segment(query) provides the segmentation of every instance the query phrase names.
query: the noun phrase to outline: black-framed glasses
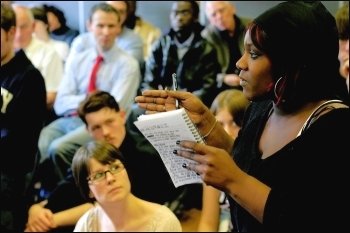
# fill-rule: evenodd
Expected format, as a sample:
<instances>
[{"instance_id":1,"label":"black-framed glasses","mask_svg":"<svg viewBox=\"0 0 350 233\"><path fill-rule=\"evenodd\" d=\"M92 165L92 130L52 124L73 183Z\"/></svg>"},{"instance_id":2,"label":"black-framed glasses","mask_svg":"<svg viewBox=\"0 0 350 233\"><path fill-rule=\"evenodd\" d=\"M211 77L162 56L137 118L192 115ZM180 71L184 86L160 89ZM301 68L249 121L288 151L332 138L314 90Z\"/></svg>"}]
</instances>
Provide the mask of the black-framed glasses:
<instances>
[{"instance_id":1,"label":"black-framed glasses","mask_svg":"<svg viewBox=\"0 0 350 233\"><path fill-rule=\"evenodd\" d=\"M124 168L123 164L121 163L117 164L112 164L107 171L102 171L94 173L87 177L87 180L90 182L94 183L98 183L102 181L103 180L105 180L107 173L108 172L113 175L115 175L121 172Z\"/></svg>"}]
</instances>

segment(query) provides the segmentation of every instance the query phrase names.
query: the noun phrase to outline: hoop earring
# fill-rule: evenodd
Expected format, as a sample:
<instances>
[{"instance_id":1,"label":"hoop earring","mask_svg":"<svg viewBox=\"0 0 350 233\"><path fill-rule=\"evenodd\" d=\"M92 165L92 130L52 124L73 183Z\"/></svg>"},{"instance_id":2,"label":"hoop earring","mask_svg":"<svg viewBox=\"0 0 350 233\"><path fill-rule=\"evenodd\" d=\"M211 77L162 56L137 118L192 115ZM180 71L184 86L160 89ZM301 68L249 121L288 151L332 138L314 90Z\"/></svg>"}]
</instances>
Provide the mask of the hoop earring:
<instances>
[{"instance_id":1,"label":"hoop earring","mask_svg":"<svg viewBox=\"0 0 350 233\"><path fill-rule=\"evenodd\" d=\"M282 77L280 77L276 82L274 86L274 94L276 99L279 99L280 98L277 93L277 90L279 82L284 78Z\"/></svg>"}]
</instances>

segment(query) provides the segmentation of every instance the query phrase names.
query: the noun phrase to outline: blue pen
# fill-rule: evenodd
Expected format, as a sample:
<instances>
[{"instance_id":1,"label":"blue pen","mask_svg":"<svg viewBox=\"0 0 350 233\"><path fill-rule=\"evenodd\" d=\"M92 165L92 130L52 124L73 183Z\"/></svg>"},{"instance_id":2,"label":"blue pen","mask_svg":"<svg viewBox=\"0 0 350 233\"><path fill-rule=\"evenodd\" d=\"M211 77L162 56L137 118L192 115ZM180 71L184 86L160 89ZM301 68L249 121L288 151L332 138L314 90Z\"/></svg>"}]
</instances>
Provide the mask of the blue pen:
<instances>
[{"instance_id":1,"label":"blue pen","mask_svg":"<svg viewBox=\"0 0 350 233\"><path fill-rule=\"evenodd\" d=\"M177 87L176 73L174 73L173 72L172 77L173 90L176 91L178 86ZM180 108L179 107L179 103L177 98L175 101L176 101L175 104L176 109Z\"/></svg>"}]
</instances>

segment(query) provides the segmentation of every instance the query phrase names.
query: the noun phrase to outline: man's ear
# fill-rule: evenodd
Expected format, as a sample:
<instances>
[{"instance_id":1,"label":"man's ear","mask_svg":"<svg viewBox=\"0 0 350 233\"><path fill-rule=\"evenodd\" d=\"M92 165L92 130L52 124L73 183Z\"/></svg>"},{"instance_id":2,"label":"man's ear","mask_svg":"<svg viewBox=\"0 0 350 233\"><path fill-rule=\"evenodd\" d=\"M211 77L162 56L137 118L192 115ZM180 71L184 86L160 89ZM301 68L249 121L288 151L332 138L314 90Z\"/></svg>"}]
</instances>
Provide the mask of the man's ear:
<instances>
[{"instance_id":1,"label":"man's ear","mask_svg":"<svg viewBox=\"0 0 350 233\"><path fill-rule=\"evenodd\" d=\"M15 37L16 31L16 27L12 26L8 31L7 33L8 37L9 40L13 41Z\"/></svg>"},{"instance_id":2,"label":"man's ear","mask_svg":"<svg viewBox=\"0 0 350 233\"><path fill-rule=\"evenodd\" d=\"M90 189L89 191L89 195L88 193L89 198L94 198L94 196L92 192L91 191Z\"/></svg>"},{"instance_id":3,"label":"man's ear","mask_svg":"<svg viewBox=\"0 0 350 233\"><path fill-rule=\"evenodd\" d=\"M34 19L31 26L32 32L33 34L35 32L36 22Z\"/></svg>"},{"instance_id":4,"label":"man's ear","mask_svg":"<svg viewBox=\"0 0 350 233\"><path fill-rule=\"evenodd\" d=\"M86 27L89 32L91 31L91 28L92 24L91 20L87 20L86 23Z\"/></svg>"},{"instance_id":5,"label":"man's ear","mask_svg":"<svg viewBox=\"0 0 350 233\"><path fill-rule=\"evenodd\" d=\"M123 120L124 124L125 124L127 119L126 118L126 112L124 110L120 109L119 112L120 116Z\"/></svg>"}]
</instances>

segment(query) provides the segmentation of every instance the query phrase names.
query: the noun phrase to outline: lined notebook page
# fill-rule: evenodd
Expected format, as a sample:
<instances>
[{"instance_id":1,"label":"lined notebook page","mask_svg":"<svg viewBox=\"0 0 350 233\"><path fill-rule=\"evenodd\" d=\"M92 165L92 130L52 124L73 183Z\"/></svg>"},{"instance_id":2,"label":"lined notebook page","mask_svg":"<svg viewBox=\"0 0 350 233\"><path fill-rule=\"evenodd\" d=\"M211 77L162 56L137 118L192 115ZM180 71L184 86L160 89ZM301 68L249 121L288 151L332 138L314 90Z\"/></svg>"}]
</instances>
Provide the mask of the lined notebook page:
<instances>
[{"instance_id":1,"label":"lined notebook page","mask_svg":"<svg viewBox=\"0 0 350 233\"><path fill-rule=\"evenodd\" d=\"M195 163L195 162L173 154L173 151L179 149L179 145L176 145L176 141L181 140L188 140L195 141L199 143L204 143L204 142L197 129L188 116L185 110L182 108L176 110L153 114L139 116L137 121L133 122L136 126L148 140L158 152L170 175L175 187L178 187L182 185L194 183L202 183L201 177L194 172L181 167L184 163L188 164Z\"/></svg>"}]
</instances>

